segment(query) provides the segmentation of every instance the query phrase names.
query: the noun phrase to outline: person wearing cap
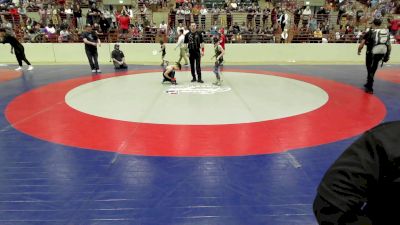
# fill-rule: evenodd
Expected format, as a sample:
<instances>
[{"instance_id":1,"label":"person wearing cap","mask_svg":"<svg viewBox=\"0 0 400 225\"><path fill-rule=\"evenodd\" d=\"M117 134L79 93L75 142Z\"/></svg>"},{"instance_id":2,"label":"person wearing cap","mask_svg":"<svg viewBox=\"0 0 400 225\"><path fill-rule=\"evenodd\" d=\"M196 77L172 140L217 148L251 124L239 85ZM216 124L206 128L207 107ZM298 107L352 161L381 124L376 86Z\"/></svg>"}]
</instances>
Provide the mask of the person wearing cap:
<instances>
[{"instance_id":1,"label":"person wearing cap","mask_svg":"<svg viewBox=\"0 0 400 225\"><path fill-rule=\"evenodd\" d=\"M101 43L99 38L98 37L96 32L92 30L91 24L87 24L85 28L85 32L82 33L82 37L83 41L85 44L85 51L93 74L94 73L101 73L101 70L99 69L98 60L98 53L97 48Z\"/></svg>"},{"instance_id":2,"label":"person wearing cap","mask_svg":"<svg viewBox=\"0 0 400 225\"><path fill-rule=\"evenodd\" d=\"M16 71L22 70L22 61L26 61L25 62L28 66L28 70L32 70L34 69L33 67L27 59L25 55L25 53L23 45L13 36L9 34L8 35L6 31L4 28L0 28L0 42L4 44L9 43L11 46L11 54L15 53L19 66L19 67L14 70L18 70Z\"/></svg>"},{"instance_id":3,"label":"person wearing cap","mask_svg":"<svg viewBox=\"0 0 400 225\"><path fill-rule=\"evenodd\" d=\"M112 51L111 56L114 66L115 69L127 69L128 67L125 61L125 57L123 52L120 50L120 46L119 44L115 44L114 46L114 50Z\"/></svg>"},{"instance_id":4,"label":"person wearing cap","mask_svg":"<svg viewBox=\"0 0 400 225\"><path fill-rule=\"evenodd\" d=\"M175 85L177 84L175 76L175 71L177 70L181 70L181 64L178 62L177 62L173 65L168 65L163 71L163 83L166 82L170 82Z\"/></svg>"},{"instance_id":5,"label":"person wearing cap","mask_svg":"<svg viewBox=\"0 0 400 225\"><path fill-rule=\"evenodd\" d=\"M215 57L214 69L213 71L216 76L217 81L212 84L219 86L220 86L222 81L220 75L220 67L223 61L223 56L225 52L221 44L220 45L220 40L218 37L214 37L213 40L214 44L214 48L215 54L213 57Z\"/></svg>"},{"instance_id":6,"label":"person wearing cap","mask_svg":"<svg viewBox=\"0 0 400 225\"><path fill-rule=\"evenodd\" d=\"M366 53L367 80L366 84L364 85L364 89L366 93L372 94L373 92L374 75L377 70L380 61L387 62L389 61L391 50L390 38L389 33L387 29L379 29L383 21L379 18L375 18L372 23L373 24L371 30L370 28L363 37L361 42L358 48L358 55L360 55L362 50L365 44L367 46ZM373 50L377 45L378 44L382 46L386 46L386 53L375 54L377 53ZM378 39L382 39L380 35L386 32L387 34L384 38L386 39L386 43L382 44L378 43L377 43Z\"/></svg>"}]
</instances>

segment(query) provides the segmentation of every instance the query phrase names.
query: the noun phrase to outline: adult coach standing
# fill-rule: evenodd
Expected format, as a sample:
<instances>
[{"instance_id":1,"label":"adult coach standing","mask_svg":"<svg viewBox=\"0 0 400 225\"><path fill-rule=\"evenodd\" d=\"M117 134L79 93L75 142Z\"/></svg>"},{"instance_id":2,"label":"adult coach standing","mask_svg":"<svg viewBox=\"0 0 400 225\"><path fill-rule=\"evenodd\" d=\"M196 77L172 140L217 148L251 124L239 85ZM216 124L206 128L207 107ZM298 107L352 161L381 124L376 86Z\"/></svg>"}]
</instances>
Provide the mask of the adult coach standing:
<instances>
[{"instance_id":1,"label":"adult coach standing","mask_svg":"<svg viewBox=\"0 0 400 225\"><path fill-rule=\"evenodd\" d=\"M191 73L193 78L190 82L195 82L204 83L202 79L201 78L201 68L200 66L201 56L204 56L204 43L202 33L198 31L195 23L191 23L190 31L185 35L185 38L184 42L187 46L189 54L189 58L191 69ZM196 72L197 74L197 80L196 77Z\"/></svg>"},{"instance_id":2,"label":"adult coach standing","mask_svg":"<svg viewBox=\"0 0 400 225\"><path fill-rule=\"evenodd\" d=\"M11 54L15 53L19 66L16 70L18 70L16 71L22 70L22 61L25 61L26 64L29 65L28 70L33 70L33 66L30 63L26 58L23 45L13 36L6 34L6 30L2 28L0 30L0 40L3 44L8 43L11 45Z\"/></svg>"},{"instance_id":3,"label":"adult coach standing","mask_svg":"<svg viewBox=\"0 0 400 225\"><path fill-rule=\"evenodd\" d=\"M94 73L101 73L101 70L99 69L98 60L98 55L97 46L100 46L100 40L97 35L95 31L93 31L91 25L87 24L85 30L86 31L82 33L82 37L84 44L85 42L85 51L93 74Z\"/></svg>"},{"instance_id":4,"label":"adult coach standing","mask_svg":"<svg viewBox=\"0 0 400 225\"><path fill-rule=\"evenodd\" d=\"M360 55L362 50L365 44L367 46L366 55L367 78L367 82L364 86L366 92L372 94L373 92L373 87L375 72L376 72L381 61L388 63L391 51L390 37L388 29L384 28L385 29L380 29L381 23L382 25L382 20L377 18L373 20L373 27L364 35L362 40L358 48L358 55Z\"/></svg>"}]
</instances>

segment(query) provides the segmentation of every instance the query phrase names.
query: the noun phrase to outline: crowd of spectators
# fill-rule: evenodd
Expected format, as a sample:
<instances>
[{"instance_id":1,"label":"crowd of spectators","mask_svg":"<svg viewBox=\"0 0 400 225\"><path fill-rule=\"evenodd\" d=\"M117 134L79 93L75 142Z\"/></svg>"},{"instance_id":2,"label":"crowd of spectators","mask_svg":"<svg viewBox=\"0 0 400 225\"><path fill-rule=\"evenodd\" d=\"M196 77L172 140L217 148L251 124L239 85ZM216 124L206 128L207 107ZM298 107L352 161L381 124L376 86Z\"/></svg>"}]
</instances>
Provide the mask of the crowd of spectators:
<instances>
[{"instance_id":1,"label":"crowd of spectators","mask_svg":"<svg viewBox=\"0 0 400 225\"><path fill-rule=\"evenodd\" d=\"M391 16L399 11L399 3L395 0L363 1L357 3L352 0L329 0L326 5L318 8L300 4L293 0L286 0L267 4L268 7L261 9L257 1L245 0L214 0L209 4L212 8L206 8L207 0L198 1L194 0L177 0L175 5L171 7L166 0L139 0L136 6L125 6L121 7L105 6L93 0L86 2L75 1L71 4L62 0L50 2L44 2L40 0L0 0L1 26L6 28L24 42L75 42L80 41L80 34L85 24L90 24L103 40L107 42L157 42L161 40L172 43L176 42L180 29L186 30L192 22L196 23L203 32L206 41L210 41L223 28L228 42L237 43L260 43L313 42L357 42L373 18L381 17L387 18L387 23L394 41L398 36L399 21ZM170 7L168 21L164 21L157 25L151 19L151 9ZM26 14L31 11L38 13L38 20L30 19ZM83 13L82 6L88 7L87 13Z\"/></svg>"}]
</instances>

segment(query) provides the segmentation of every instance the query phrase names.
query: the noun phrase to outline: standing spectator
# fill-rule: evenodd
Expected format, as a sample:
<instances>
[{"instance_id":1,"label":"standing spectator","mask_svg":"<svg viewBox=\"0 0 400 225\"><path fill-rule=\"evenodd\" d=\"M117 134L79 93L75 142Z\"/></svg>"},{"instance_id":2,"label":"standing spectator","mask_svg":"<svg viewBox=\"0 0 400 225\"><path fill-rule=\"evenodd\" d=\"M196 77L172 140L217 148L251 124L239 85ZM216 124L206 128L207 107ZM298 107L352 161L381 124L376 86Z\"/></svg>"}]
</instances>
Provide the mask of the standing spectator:
<instances>
[{"instance_id":1,"label":"standing spectator","mask_svg":"<svg viewBox=\"0 0 400 225\"><path fill-rule=\"evenodd\" d=\"M101 13L101 17L99 23L101 30L101 32L107 34L110 28L110 26L109 22L103 13L102 15Z\"/></svg>"},{"instance_id":2,"label":"standing spectator","mask_svg":"<svg viewBox=\"0 0 400 225\"><path fill-rule=\"evenodd\" d=\"M294 23L297 29L299 26L299 24L302 13L302 8L297 8L294 13Z\"/></svg>"},{"instance_id":3,"label":"standing spectator","mask_svg":"<svg viewBox=\"0 0 400 225\"><path fill-rule=\"evenodd\" d=\"M309 5L308 4L304 10L303 9L302 16L302 25L304 29L307 26L311 16L311 10Z\"/></svg>"},{"instance_id":4,"label":"standing spectator","mask_svg":"<svg viewBox=\"0 0 400 225\"><path fill-rule=\"evenodd\" d=\"M176 19L176 10L172 8L170 9L169 18L169 27L174 28L176 24L175 25Z\"/></svg>"},{"instance_id":5,"label":"standing spectator","mask_svg":"<svg viewBox=\"0 0 400 225\"><path fill-rule=\"evenodd\" d=\"M277 20L277 11L275 7L274 7L271 12L271 27L272 27L276 24Z\"/></svg>"},{"instance_id":6,"label":"standing spectator","mask_svg":"<svg viewBox=\"0 0 400 225\"><path fill-rule=\"evenodd\" d=\"M266 28L268 19L270 12L271 11L267 8L263 10L263 14L262 18L263 28L264 29Z\"/></svg>"},{"instance_id":7,"label":"standing spectator","mask_svg":"<svg viewBox=\"0 0 400 225\"><path fill-rule=\"evenodd\" d=\"M38 12L40 19L40 23L46 25L47 23L47 7L41 7Z\"/></svg>"},{"instance_id":8,"label":"standing spectator","mask_svg":"<svg viewBox=\"0 0 400 225\"><path fill-rule=\"evenodd\" d=\"M51 6L51 11L50 9L51 15L51 19L53 24L55 25L59 25L61 21L60 20L59 10L54 6Z\"/></svg>"},{"instance_id":9,"label":"standing spectator","mask_svg":"<svg viewBox=\"0 0 400 225\"><path fill-rule=\"evenodd\" d=\"M21 21L23 18L24 17L25 17L27 13L27 8L26 10L27 4L25 3L21 5L18 9L18 13L20 16Z\"/></svg>"},{"instance_id":10,"label":"standing spectator","mask_svg":"<svg viewBox=\"0 0 400 225\"><path fill-rule=\"evenodd\" d=\"M176 29L177 33L180 34L180 30L182 30L182 33L184 31L184 27L180 22Z\"/></svg>"},{"instance_id":11,"label":"standing spectator","mask_svg":"<svg viewBox=\"0 0 400 225\"><path fill-rule=\"evenodd\" d=\"M192 81L190 82L195 82L204 83L201 76L201 72L200 61L202 55L203 57L204 53L204 43L202 33L196 30L196 24L192 22L190 32L185 35L185 45L186 43L189 51L189 58L191 66ZM197 72L197 80L196 77L196 73L194 72ZM201 48L201 52L200 54L200 50Z\"/></svg>"},{"instance_id":12,"label":"standing spectator","mask_svg":"<svg viewBox=\"0 0 400 225\"><path fill-rule=\"evenodd\" d=\"M230 9L229 8L226 12L226 16L227 26L229 29L232 25L232 23L233 19L232 14Z\"/></svg>"},{"instance_id":13,"label":"standing spectator","mask_svg":"<svg viewBox=\"0 0 400 225\"><path fill-rule=\"evenodd\" d=\"M203 30L203 32L206 28L206 17L208 13L207 9L206 9L203 4L201 7L200 13L201 15L201 30Z\"/></svg>"},{"instance_id":14,"label":"standing spectator","mask_svg":"<svg viewBox=\"0 0 400 225\"><path fill-rule=\"evenodd\" d=\"M388 18L389 30L391 33L391 35L396 36L398 32L400 25L400 19L398 19Z\"/></svg>"},{"instance_id":15,"label":"standing spectator","mask_svg":"<svg viewBox=\"0 0 400 225\"><path fill-rule=\"evenodd\" d=\"M68 6L65 8L65 12L64 10L66 17L66 18L69 22L71 20L73 13L73 12L70 6Z\"/></svg>"},{"instance_id":16,"label":"standing spectator","mask_svg":"<svg viewBox=\"0 0 400 225\"><path fill-rule=\"evenodd\" d=\"M260 28L261 18L261 14L262 14L260 10L261 9L257 9L255 12L255 25L256 29L259 29Z\"/></svg>"},{"instance_id":17,"label":"standing spectator","mask_svg":"<svg viewBox=\"0 0 400 225\"><path fill-rule=\"evenodd\" d=\"M86 31L82 33L82 37L84 44L85 42L85 50L91 69L93 73L101 73L101 70L99 69L98 60L98 53L97 48L101 43L95 31L93 31L91 25L87 23L85 30Z\"/></svg>"},{"instance_id":18,"label":"standing spectator","mask_svg":"<svg viewBox=\"0 0 400 225\"><path fill-rule=\"evenodd\" d=\"M93 25L96 23L98 23L100 18L99 15L100 17L100 11L94 6L96 5L92 5L92 7L88 10L87 15L87 20L86 20L88 24Z\"/></svg>"},{"instance_id":19,"label":"standing spectator","mask_svg":"<svg viewBox=\"0 0 400 225\"><path fill-rule=\"evenodd\" d=\"M160 33L165 34L167 33L168 26L167 25L163 20L159 26Z\"/></svg>"},{"instance_id":20,"label":"standing spectator","mask_svg":"<svg viewBox=\"0 0 400 225\"><path fill-rule=\"evenodd\" d=\"M191 22L191 11L188 6L185 6L185 8L183 12L185 21L185 25L188 27L190 26Z\"/></svg>"},{"instance_id":21,"label":"standing spectator","mask_svg":"<svg viewBox=\"0 0 400 225\"><path fill-rule=\"evenodd\" d=\"M248 8L247 17L247 26L249 29L253 28L253 21L255 12L253 8L251 7Z\"/></svg>"},{"instance_id":22,"label":"standing spectator","mask_svg":"<svg viewBox=\"0 0 400 225\"><path fill-rule=\"evenodd\" d=\"M290 22L289 16L285 10L283 10L278 20L280 24L282 30L284 30L288 22L289 20Z\"/></svg>"},{"instance_id":23,"label":"standing spectator","mask_svg":"<svg viewBox=\"0 0 400 225\"><path fill-rule=\"evenodd\" d=\"M130 22L130 18L128 16L125 11L122 11L122 15L118 18L119 25L119 29L120 29L122 34L127 34L128 32Z\"/></svg>"},{"instance_id":24,"label":"standing spectator","mask_svg":"<svg viewBox=\"0 0 400 225\"><path fill-rule=\"evenodd\" d=\"M110 28L112 24L112 16L110 10L106 9L104 9L102 14L104 14L104 17L107 21L109 25Z\"/></svg>"},{"instance_id":25,"label":"standing spectator","mask_svg":"<svg viewBox=\"0 0 400 225\"><path fill-rule=\"evenodd\" d=\"M212 10L212 19L211 24L215 24L218 23L219 13L219 11L216 7L215 5L214 8Z\"/></svg>"},{"instance_id":26,"label":"standing spectator","mask_svg":"<svg viewBox=\"0 0 400 225\"><path fill-rule=\"evenodd\" d=\"M199 26L199 19L200 9L198 4L197 4L192 8L192 12L194 23L196 23L197 26Z\"/></svg>"},{"instance_id":27,"label":"standing spectator","mask_svg":"<svg viewBox=\"0 0 400 225\"><path fill-rule=\"evenodd\" d=\"M79 4L75 4L73 10L73 14L75 21L76 27L80 30L82 30L83 26L82 11Z\"/></svg>"},{"instance_id":28,"label":"standing spectator","mask_svg":"<svg viewBox=\"0 0 400 225\"><path fill-rule=\"evenodd\" d=\"M366 56L366 65L368 74L367 77L367 82L364 86L366 92L372 94L373 90L374 76L377 69L380 61L387 62L389 59L391 51L390 39L390 35L388 33L387 29L379 29L382 23L382 19L373 19L373 28L368 31L364 36L363 39L358 48L358 55L360 55L364 45L367 45ZM379 47L384 47L385 50L381 52L375 51L381 48Z\"/></svg>"},{"instance_id":29,"label":"standing spectator","mask_svg":"<svg viewBox=\"0 0 400 225\"><path fill-rule=\"evenodd\" d=\"M184 15L184 11L182 7L183 6L180 6L177 11L176 14L178 24L183 24L185 18Z\"/></svg>"},{"instance_id":30,"label":"standing spectator","mask_svg":"<svg viewBox=\"0 0 400 225\"><path fill-rule=\"evenodd\" d=\"M356 24L359 25L362 17L364 16L364 11L360 8L361 9L357 10L356 15Z\"/></svg>"}]
</instances>

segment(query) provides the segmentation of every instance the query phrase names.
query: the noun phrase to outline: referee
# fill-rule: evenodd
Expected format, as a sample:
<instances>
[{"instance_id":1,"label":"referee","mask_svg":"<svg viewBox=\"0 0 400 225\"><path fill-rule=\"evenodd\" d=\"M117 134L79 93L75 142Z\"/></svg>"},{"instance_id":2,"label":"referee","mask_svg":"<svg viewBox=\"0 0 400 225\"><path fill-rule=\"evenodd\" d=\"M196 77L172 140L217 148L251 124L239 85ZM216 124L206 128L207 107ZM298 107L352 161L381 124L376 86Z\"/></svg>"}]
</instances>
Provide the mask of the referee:
<instances>
[{"instance_id":1,"label":"referee","mask_svg":"<svg viewBox=\"0 0 400 225\"><path fill-rule=\"evenodd\" d=\"M204 83L204 82L201 78L201 70L200 66L201 56L204 56L204 44L203 37L201 32L196 30L196 25L195 23L191 23L190 31L185 35L185 39L184 42L187 46L189 53L189 58L191 69L191 73L193 78L190 82L195 82ZM195 69L197 73L197 78L196 80L196 76ZM201 48L201 52L200 54L200 50Z\"/></svg>"}]
</instances>

